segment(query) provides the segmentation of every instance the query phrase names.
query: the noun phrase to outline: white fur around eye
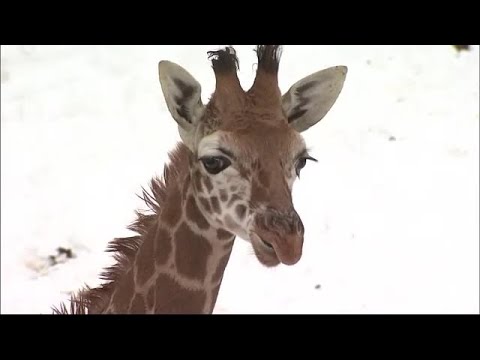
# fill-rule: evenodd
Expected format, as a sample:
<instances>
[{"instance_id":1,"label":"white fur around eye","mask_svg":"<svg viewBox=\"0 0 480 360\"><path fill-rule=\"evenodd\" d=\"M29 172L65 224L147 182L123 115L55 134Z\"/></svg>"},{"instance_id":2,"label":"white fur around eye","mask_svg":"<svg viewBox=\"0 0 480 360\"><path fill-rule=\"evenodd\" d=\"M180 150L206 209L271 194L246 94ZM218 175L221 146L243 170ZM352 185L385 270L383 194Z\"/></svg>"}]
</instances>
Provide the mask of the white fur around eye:
<instances>
[{"instance_id":1,"label":"white fur around eye","mask_svg":"<svg viewBox=\"0 0 480 360\"><path fill-rule=\"evenodd\" d=\"M200 142L198 148L198 155L199 157L210 156L218 156L223 155L218 149L220 146L219 136L218 132L216 132L203 138Z\"/></svg>"},{"instance_id":2,"label":"white fur around eye","mask_svg":"<svg viewBox=\"0 0 480 360\"><path fill-rule=\"evenodd\" d=\"M222 156L227 158L231 161L231 165L219 173L214 175L208 173L202 165L202 172L218 181L230 181L231 178L239 175L239 173L235 166L234 160L222 152L217 149L222 148L220 140L221 132L216 132L203 138L200 142L198 146L198 158L209 156Z\"/></svg>"}]
</instances>

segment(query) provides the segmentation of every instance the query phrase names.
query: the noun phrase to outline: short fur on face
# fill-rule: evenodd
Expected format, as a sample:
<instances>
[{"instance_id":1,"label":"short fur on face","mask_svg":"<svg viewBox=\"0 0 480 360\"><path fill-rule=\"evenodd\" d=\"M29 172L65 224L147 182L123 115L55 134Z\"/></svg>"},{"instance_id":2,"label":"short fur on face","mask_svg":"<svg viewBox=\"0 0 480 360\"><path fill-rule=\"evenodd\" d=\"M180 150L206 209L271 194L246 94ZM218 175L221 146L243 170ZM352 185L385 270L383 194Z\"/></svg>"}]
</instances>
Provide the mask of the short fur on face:
<instances>
[{"instance_id":1,"label":"short fur on face","mask_svg":"<svg viewBox=\"0 0 480 360\"><path fill-rule=\"evenodd\" d=\"M216 80L216 88L207 106L201 102L201 87L192 75L178 65L164 61L159 64L160 81L168 108L179 127L181 137L192 153L191 176L198 205L211 225L226 230L251 242L259 261L266 266L274 266L280 263L291 265L299 261L302 252L304 229L302 222L293 205L291 193L294 181L309 156L301 133L320 121L331 108L342 90L347 71L346 67L338 66L326 69L310 75L298 81L283 96L278 86L278 76L281 48L275 45L263 45L256 48L258 61L257 72L253 85L248 91L243 91L237 76L238 60L234 49L230 47L209 53Z\"/></svg>"}]
</instances>

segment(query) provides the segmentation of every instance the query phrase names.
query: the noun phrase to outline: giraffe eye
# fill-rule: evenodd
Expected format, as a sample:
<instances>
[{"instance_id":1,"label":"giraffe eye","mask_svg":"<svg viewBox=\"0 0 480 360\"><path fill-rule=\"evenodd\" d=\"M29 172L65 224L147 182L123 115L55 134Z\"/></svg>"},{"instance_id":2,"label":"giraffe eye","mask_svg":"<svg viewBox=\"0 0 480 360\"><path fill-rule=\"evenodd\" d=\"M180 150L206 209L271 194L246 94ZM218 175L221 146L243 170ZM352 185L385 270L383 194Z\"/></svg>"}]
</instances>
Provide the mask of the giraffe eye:
<instances>
[{"instance_id":1,"label":"giraffe eye","mask_svg":"<svg viewBox=\"0 0 480 360\"><path fill-rule=\"evenodd\" d=\"M300 174L300 171L305 167L307 160L311 160L317 162L317 160L310 156L301 156L297 161L295 167L296 174L299 178Z\"/></svg>"},{"instance_id":2,"label":"giraffe eye","mask_svg":"<svg viewBox=\"0 0 480 360\"><path fill-rule=\"evenodd\" d=\"M231 165L231 164L230 160L225 157L221 156L205 156L207 157L202 157L200 160L202 161L203 165L208 173L213 174L217 174L225 169L229 166Z\"/></svg>"}]
</instances>

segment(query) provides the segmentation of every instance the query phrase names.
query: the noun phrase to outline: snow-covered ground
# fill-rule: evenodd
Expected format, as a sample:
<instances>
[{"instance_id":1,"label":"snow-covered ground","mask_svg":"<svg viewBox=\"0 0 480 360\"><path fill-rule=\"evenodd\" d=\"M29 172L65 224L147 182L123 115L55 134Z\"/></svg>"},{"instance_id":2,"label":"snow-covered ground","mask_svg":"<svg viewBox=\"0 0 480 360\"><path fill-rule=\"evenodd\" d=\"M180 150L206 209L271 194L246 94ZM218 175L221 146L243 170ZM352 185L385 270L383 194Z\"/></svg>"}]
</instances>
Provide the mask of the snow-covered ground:
<instances>
[{"instance_id":1,"label":"snow-covered ground","mask_svg":"<svg viewBox=\"0 0 480 360\"><path fill-rule=\"evenodd\" d=\"M307 165L294 189L294 203L307 229L303 257L295 267L262 268L245 241L238 239L226 272L215 313L479 313L479 47L458 54L451 45L439 46L285 46L280 69L280 85L283 91L303 76L332 65L348 65L349 71L343 92L327 117L304 135L319 163ZM134 219L134 208L146 208L136 196L154 174L161 174L167 155L179 138L177 128L166 109L157 76L157 62L162 59L174 61L188 69L202 84L204 103L214 88L214 76L205 52L221 46L1 46L1 313L51 313L51 308L84 284L98 285L97 273L112 260L103 250L113 237L129 235L126 226ZM253 46L238 46L241 81L245 88L251 85L255 71ZM73 249L76 257L49 268L45 263L59 246Z\"/></svg>"}]
</instances>

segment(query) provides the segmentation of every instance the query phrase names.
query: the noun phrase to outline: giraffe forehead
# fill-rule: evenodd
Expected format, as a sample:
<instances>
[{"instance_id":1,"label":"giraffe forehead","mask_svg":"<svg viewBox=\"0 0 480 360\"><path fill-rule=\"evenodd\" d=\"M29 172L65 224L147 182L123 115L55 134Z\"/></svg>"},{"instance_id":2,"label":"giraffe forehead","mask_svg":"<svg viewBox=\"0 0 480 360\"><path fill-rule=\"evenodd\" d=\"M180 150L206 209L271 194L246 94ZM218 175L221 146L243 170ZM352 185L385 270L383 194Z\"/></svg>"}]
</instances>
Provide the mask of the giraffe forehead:
<instances>
[{"instance_id":1,"label":"giraffe forehead","mask_svg":"<svg viewBox=\"0 0 480 360\"><path fill-rule=\"evenodd\" d=\"M221 153L230 153L237 158L254 160L254 159L282 157L289 161L297 154L305 149L305 143L303 137L298 133L287 126L258 126L257 130L251 131L242 130L238 131L229 131L219 130L203 138L200 142L198 148L198 153L200 156L211 155L218 155Z\"/></svg>"}]
</instances>

